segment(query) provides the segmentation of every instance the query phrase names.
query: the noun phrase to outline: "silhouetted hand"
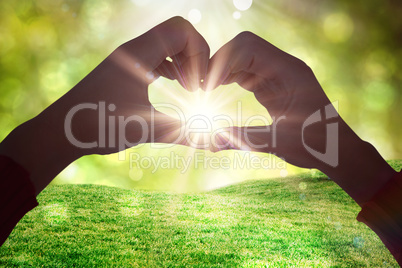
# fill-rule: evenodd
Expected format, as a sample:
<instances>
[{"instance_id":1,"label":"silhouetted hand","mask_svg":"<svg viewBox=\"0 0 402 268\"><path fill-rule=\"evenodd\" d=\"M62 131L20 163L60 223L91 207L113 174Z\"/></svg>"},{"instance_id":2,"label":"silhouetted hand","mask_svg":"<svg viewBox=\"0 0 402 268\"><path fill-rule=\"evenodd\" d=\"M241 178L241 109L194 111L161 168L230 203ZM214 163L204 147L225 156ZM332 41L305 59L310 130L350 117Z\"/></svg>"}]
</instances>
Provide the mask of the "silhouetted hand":
<instances>
[{"instance_id":1,"label":"silhouetted hand","mask_svg":"<svg viewBox=\"0 0 402 268\"><path fill-rule=\"evenodd\" d=\"M199 88L201 79L205 76L209 59L209 47L205 40L193 27L189 22L179 17L175 17L155 27L144 34L120 46L75 87L40 115L50 121L50 127L62 128L68 136L70 142L77 144L81 152L102 154L116 152L141 143L154 142L177 143L183 143L183 134L181 126L181 122L155 110L148 98L148 85L154 81L159 75L164 75L171 79L176 70L181 70L181 76L175 75L181 84L190 90ZM80 108L84 102L94 104L93 108ZM165 59L169 56L175 60L171 63ZM101 117L104 111L107 117ZM71 121L71 134L69 125Z\"/></svg>"},{"instance_id":2,"label":"silhouetted hand","mask_svg":"<svg viewBox=\"0 0 402 268\"><path fill-rule=\"evenodd\" d=\"M341 118L329 100L309 67L302 61L282 51L263 39L249 32L243 32L219 49L211 59L205 84L205 90L211 90L222 84L227 84L235 82L247 90L253 92L257 100L267 109L273 120L272 125L265 127L235 127L220 135L215 150L232 149L250 150L275 154L290 163L302 167L317 168L323 171L335 181L359 203L367 200L395 173L371 145L361 140Z\"/></svg>"},{"instance_id":3,"label":"silhouetted hand","mask_svg":"<svg viewBox=\"0 0 402 268\"><path fill-rule=\"evenodd\" d=\"M155 110L148 98L148 85L160 75L173 79L178 78L180 83L189 90L198 89L206 74L210 51L207 43L188 21L176 16L153 28L144 34L120 46L72 89L36 117L16 128L0 145L0 153L9 156L24 167L30 174L38 193L66 166L81 156L91 154L106 154L120 151L142 143L157 142L182 144L186 143L182 130L182 123ZM173 62L166 60L168 56L172 58Z\"/></svg>"}]
</instances>

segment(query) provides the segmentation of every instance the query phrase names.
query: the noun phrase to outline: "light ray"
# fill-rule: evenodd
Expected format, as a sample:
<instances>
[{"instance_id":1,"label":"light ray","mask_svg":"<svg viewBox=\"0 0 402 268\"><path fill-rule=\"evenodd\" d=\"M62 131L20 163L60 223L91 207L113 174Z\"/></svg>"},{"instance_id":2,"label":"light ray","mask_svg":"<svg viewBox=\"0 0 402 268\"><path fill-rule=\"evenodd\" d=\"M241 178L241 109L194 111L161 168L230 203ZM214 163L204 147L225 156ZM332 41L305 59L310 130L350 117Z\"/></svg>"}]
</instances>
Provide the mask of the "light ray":
<instances>
[{"instance_id":1,"label":"light ray","mask_svg":"<svg viewBox=\"0 0 402 268\"><path fill-rule=\"evenodd\" d=\"M219 84L223 83L224 76L222 77L218 69L225 70L227 67L225 58L216 63L217 70L212 71L212 78L207 86L207 92L196 90L192 92L181 88L179 84L190 89L195 89L198 82L198 77L191 77L197 70L199 62L194 58L185 57L185 55L170 55L168 46L164 48L171 59L165 61L170 65L167 69L167 76L177 81L170 81L159 78L150 85L149 96L150 102L154 103L157 111L165 113L172 118L180 120L182 125L175 129L170 128L169 120L158 120L158 127L169 129L154 142L164 142L174 139L180 131L186 130L188 121L193 117L199 115L212 125L211 133L202 132L206 122L199 121L199 126L194 120L193 131L191 138L194 143L194 147L177 146L167 150L173 151L183 157L190 157L194 161L194 153L201 151L196 148L208 143L213 144L212 134L225 127L240 126L243 122L238 116L237 111L233 112L237 107L237 101L245 102L240 108L250 109L249 116L254 115L256 110L260 115L262 109L258 110L255 102L249 102L250 98L254 98L253 94L245 91L235 84L226 85L216 90L210 90L213 86L210 82L214 80ZM149 25L155 22L157 17L162 21L174 15L178 15L186 18L190 10L197 9L202 15L202 19L195 26L211 47L211 56L219 48L242 31L251 30L249 26L253 26L256 22L254 17L249 20L251 15L261 3L256 2L247 10L241 12L241 21L233 17L236 8L231 1L204 1L196 3L189 1L174 1L180 8L176 9L176 14L166 13L164 9L171 10L162 6L166 4L161 1L150 1L146 4L149 12L158 6L156 14L148 18L142 16L140 25ZM162 170L157 172L161 176L168 174L175 177L172 190L185 191L193 187L197 177L203 178L202 171L190 167L183 175L179 172ZM228 133L220 132L220 142L227 142L231 148L250 149L245 147L241 137L237 137ZM179 111L184 114L184 120L174 111L162 106L158 107L158 103L172 104ZM140 67L136 74L144 78L149 73L140 62ZM220 115L226 115L231 118L233 123L222 120L217 122L213 119ZM136 59L127 59L125 64L126 68L132 68L136 63ZM160 153L155 149L149 148L142 153L156 156ZM205 180L206 187L215 188L212 181ZM270 6L262 5L265 9L273 9L267 13L272 13L276 9ZM205 170L205 176L215 174L213 170ZM180 144L189 146L189 141L180 141ZM216 25L227 25L223 31ZM163 48L164 44L161 39L160 45ZM206 146L205 150L211 149L211 146ZM196 132L198 126L201 132ZM205 151L206 156L211 154ZM224 173L232 177L228 172ZM231 23L228 26L228 19ZM216 185L221 185L218 181Z\"/></svg>"}]
</instances>

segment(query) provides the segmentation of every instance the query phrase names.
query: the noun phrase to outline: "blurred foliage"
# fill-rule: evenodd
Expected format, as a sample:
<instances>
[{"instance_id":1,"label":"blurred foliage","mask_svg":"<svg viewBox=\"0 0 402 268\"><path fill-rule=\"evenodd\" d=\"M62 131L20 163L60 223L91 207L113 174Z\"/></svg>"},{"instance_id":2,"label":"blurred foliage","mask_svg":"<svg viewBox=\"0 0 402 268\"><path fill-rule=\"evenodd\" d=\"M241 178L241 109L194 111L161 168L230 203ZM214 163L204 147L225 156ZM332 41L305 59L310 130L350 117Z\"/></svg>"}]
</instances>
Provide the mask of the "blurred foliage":
<instances>
[{"instance_id":1,"label":"blurred foliage","mask_svg":"<svg viewBox=\"0 0 402 268\"><path fill-rule=\"evenodd\" d=\"M250 10L242 11L240 20L233 18L232 13L236 10L231 1L137 0L82 0L62 0L10 1L0 0L0 138L2 139L16 126L33 117L75 85L118 45L144 32L156 24L174 15L186 17L190 8L199 8L203 19L195 26L204 36L214 51L242 30L253 31L287 52L300 58L312 67L324 89L332 101L339 101L339 111L342 116L362 138L374 144L385 158L402 158L401 94L402 76L401 68L402 62L402 2L398 0L347 1L289 0L278 1L255 0ZM134 187L168 189L177 184L185 190L206 189L205 177L214 178L226 176L223 183L232 183L243 179L270 175L264 170L258 173L242 172L192 170L182 179L177 171L162 170L157 175L145 170L139 170L143 175L133 179L132 170L128 171L128 162L118 162L109 157L92 156L80 160L68 168L55 182L100 183L130 188ZM137 150L143 154L156 153L146 146ZM176 153L186 155L186 150L176 147ZM169 154L168 150L160 154Z\"/></svg>"},{"instance_id":2,"label":"blurred foliage","mask_svg":"<svg viewBox=\"0 0 402 268\"><path fill-rule=\"evenodd\" d=\"M402 144L399 139L402 135L401 119L402 111L401 101L402 85L402 21L399 15L402 11L402 2L393 0L383 1L372 0L368 1L318 1L314 0L302 1L285 0L287 1L275 1L276 5L272 6L274 1L269 1L264 5L269 5L272 10L274 16L267 14L264 8L256 9L259 15L249 16L256 21L251 24L260 26L255 32L271 40L278 40L274 43L284 50L302 59L313 69L324 89L332 101L339 100L339 111L341 115L362 138L374 144L385 158L400 158L402 154ZM277 22L277 16L281 17L289 27L289 33L284 33L282 28L268 27ZM262 17L266 18L267 23L256 23ZM292 42L288 42L290 33L294 39L298 38Z\"/></svg>"}]
</instances>

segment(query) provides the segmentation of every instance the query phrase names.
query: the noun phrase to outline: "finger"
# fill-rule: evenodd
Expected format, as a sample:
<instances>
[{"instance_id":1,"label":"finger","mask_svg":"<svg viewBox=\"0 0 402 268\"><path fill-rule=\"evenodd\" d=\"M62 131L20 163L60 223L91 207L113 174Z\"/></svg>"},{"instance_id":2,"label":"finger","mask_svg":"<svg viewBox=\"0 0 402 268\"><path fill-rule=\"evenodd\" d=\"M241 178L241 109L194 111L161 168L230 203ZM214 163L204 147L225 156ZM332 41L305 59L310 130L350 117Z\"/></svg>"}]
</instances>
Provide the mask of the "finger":
<instances>
[{"instance_id":1,"label":"finger","mask_svg":"<svg viewBox=\"0 0 402 268\"><path fill-rule=\"evenodd\" d=\"M254 92L260 85L262 81L262 78L250 73L243 71L239 71L241 72L232 73L221 83L225 85L232 83L237 83L243 88L249 91L250 91Z\"/></svg>"},{"instance_id":2,"label":"finger","mask_svg":"<svg viewBox=\"0 0 402 268\"><path fill-rule=\"evenodd\" d=\"M176 119L158 111L154 111L151 115L149 122L150 129L149 130L151 134L149 138L148 142L153 143L169 143L180 144L183 136L182 129L183 129L182 125L181 120Z\"/></svg>"},{"instance_id":3,"label":"finger","mask_svg":"<svg viewBox=\"0 0 402 268\"><path fill-rule=\"evenodd\" d=\"M246 47L242 46L244 41L238 38L234 38L219 49L212 57L209 64L207 74L205 86L208 91L214 89L228 80L234 81L233 78L239 77L235 73L239 74L243 71L247 71L246 65L248 65L255 60L253 60L253 53L250 49L250 47ZM243 68L240 66L245 66Z\"/></svg>"},{"instance_id":4,"label":"finger","mask_svg":"<svg viewBox=\"0 0 402 268\"><path fill-rule=\"evenodd\" d=\"M130 41L123 46L134 55L138 55L139 60L145 63L148 68L152 71L156 69L167 57L171 57L175 55L181 54L188 59L183 67L184 74L194 81L187 83L189 87L199 88L202 79L204 79L208 66L210 51L209 47L205 40L195 29L189 22L180 17L174 17L158 25L139 37Z\"/></svg>"},{"instance_id":5,"label":"finger","mask_svg":"<svg viewBox=\"0 0 402 268\"><path fill-rule=\"evenodd\" d=\"M188 57L183 54L184 53L179 53L179 54L172 56L172 68L174 68L175 78L185 89L191 90L195 90L195 89L198 85L194 85L194 89L193 89L191 85L192 81L198 81L196 80L192 80L190 76L191 74L188 68L186 68L187 63L190 62Z\"/></svg>"},{"instance_id":6,"label":"finger","mask_svg":"<svg viewBox=\"0 0 402 268\"><path fill-rule=\"evenodd\" d=\"M218 50L211 59L208 68L206 82L206 88L213 89L220 85L223 81L227 80L232 74L244 72L269 79L270 78L274 77L278 70L282 69L282 66L287 63L281 58L285 53L272 45L263 39L250 32L242 32Z\"/></svg>"},{"instance_id":7,"label":"finger","mask_svg":"<svg viewBox=\"0 0 402 268\"><path fill-rule=\"evenodd\" d=\"M259 103L266 108L272 118L279 117L291 103L291 99L289 97L289 93L284 86L282 81L278 79L265 79L258 75L252 74L245 72L240 72L235 74L228 78L229 82L236 82L243 88L249 91L253 92L256 99Z\"/></svg>"},{"instance_id":8,"label":"finger","mask_svg":"<svg viewBox=\"0 0 402 268\"><path fill-rule=\"evenodd\" d=\"M229 78L232 73L227 63L230 59L230 55L232 51L230 43L226 44L216 52L210 60L208 67L207 74L203 86L203 90L209 91L214 89L221 85Z\"/></svg>"},{"instance_id":9,"label":"finger","mask_svg":"<svg viewBox=\"0 0 402 268\"><path fill-rule=\"evenodd\" d=\"M160 64L154 72L156 76L162 76L168 79L175 80L176 80L180 83L183 88L187 88L187 83L186 78L183 74L182 65L181 63L177 63L177 61L171 62L167 60L166 60Z\"/></svg>"},{"instance_id":10,"label":"finger","mask_svg":"<svg viewBox=\"0 0 402 268\"><path fill-rule=\"evenodd\" d=\"M221 132L216 135L213 140L213 145L210 150L214 152L225 150L239 150L259 152L272 153L276 153L276 141L272 138L276 136L272 132L271 126L262 126L260 127L234 127L226 128Z\"/></svg>"},{"instance_id":11,"label":"finger","mask_svg":"<svg viewBox=\"0 0 402 268\"><path fill-rule=\"evenodd\" d=\"M199 71L198 73L198 68L203 68L199 66L199 55L189 56L186 55L184 51L176 55L172 56L171 55L172 61L171 67L174 68L175 79L185 88L189 90L194 91L200 87L200 81L204 79L206 74L206 69L204 70L203 75L200 76Z\"/></svg>"},{"instance_id":12,"label":"finger","mask_svg":"<svg viewBox=\"0 0 402 268\"><path fill-rule=\"evenodd\" d=\"M158 76L162 76L168 79L173 80L177 79L178 75L177 70L174 65L170 62L169 61L165 60L155 69L155 74Z\"/></svg>"},{"instance_id":13,"label":"finger","mask_svg":"<svg viewBox=\"0 0 402 268\"><path fill-rule=\"evenodd\" d=\"M168 79L175 80L177 80L185 89L186 87L186 83L181 74L182 72L179 65L173 63L166 60L162 62L154 72L156 76L162 76Z\"/></svg>"},{"instance_id":14,"label":"finger","mask_svg":"<svg viewBox=\"0 0 402 268\"><path fill-rule=\"evenodd\" d=\"M209 149L201 142L194 142L189 138L185 128L185 123L181 120L173 118L163 113L155 111L152 121L150 123L150 133L151 133L148 143L162 143L176 145L183 145L192 147L196 149Z\"/></svg>"}]
</instances>

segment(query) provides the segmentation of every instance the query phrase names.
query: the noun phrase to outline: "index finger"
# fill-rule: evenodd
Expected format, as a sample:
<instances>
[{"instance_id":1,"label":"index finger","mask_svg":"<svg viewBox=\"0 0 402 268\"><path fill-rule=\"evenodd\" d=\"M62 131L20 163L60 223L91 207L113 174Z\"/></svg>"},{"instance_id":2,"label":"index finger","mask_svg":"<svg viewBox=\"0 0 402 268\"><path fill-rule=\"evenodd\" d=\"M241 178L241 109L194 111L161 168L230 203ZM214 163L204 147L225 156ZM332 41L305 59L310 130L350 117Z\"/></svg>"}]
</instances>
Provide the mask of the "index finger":
<instances>
[{"instance_id":1,"label":"index finger","mask_svg":"<svg viewBox=\"0 0 402 268\"><path fill-rule=\"evenodd\" d=\"M265 40L250 32L242 32L223 46L214 54L209 63L206 81L206 88L213 89L222 84L230 78L239 77L242 72L268 78L272 77L287 65L286 57L282 56L293 57L277 48Z\"/></svg>"},{"instance_id":2,"label":"index finger","mask_svg":"<svg viewBox=\"0 0 402 268\"><path fill-rule=\"evenodd\" d=\"M201 84L201 80L205 78L208 66L210 53L210 49L206 41L188 21L180 17L174 17L156 26L147 32L123 45L124 48L148 69L148 71L154 71L158 66L164 62L167 57L171 57L180 54L186 57L189 62L182 66L183 75L194 79L197 83L197 87Z\"/></svg>"}]
</instances>

